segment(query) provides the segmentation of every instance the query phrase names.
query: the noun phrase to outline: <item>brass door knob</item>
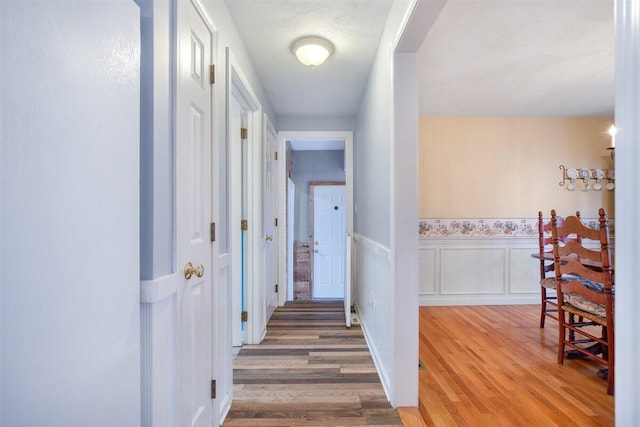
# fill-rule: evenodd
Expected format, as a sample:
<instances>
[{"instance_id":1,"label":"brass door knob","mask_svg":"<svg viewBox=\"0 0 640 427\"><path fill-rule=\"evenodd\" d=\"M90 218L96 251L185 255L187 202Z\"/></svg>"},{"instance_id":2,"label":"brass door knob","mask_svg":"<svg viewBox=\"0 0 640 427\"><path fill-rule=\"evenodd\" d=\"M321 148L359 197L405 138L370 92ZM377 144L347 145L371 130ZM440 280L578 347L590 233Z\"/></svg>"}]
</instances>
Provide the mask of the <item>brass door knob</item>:
<instances>
[{"instance_id":1,"label":"brass door knob","mask_svg":"<svg viewBox=\"0 0 640 427\"><path fill-rule=\"evenodd\" d=\"M202 264L199 264L195 266L193 266L191 262L189 262L185 265L184 270L184 276L186 280L190 279L194 274L199 278L203 277L204 272L204 268Z\"/></svg>"},{"instance_id":2,"label":"brass door knob","mask_svg":"<svg viewBox=\"0 0 640 427\"><path fill-rule=\"evenodd\" d=\"M265 240L270 241L274 240L272 239L274 238L270 235L267 235L265 238Z\"/></svg>"},{"instance_id":3,"label":"brass door knob","mask_svg":"<svg viewBox=\"0 0 640 427\"><path fill-rule=\"evenodd\" d=\"M184 276L186 280L190 279L195 272L195 269L190 261L185 265L184 270Z\"/></svg>"},{"instance_id":4,"label":"brass door knob","mask_svg":"<svg viewBox=\"0 0 640 427\"><path fill-rule=\"evenodd\" d=\"M195 275L199 278L203 277L204 273L204 268L202 264L198 264L195 268L195 272L194 270Z\"/></svg>"}]
</instances>

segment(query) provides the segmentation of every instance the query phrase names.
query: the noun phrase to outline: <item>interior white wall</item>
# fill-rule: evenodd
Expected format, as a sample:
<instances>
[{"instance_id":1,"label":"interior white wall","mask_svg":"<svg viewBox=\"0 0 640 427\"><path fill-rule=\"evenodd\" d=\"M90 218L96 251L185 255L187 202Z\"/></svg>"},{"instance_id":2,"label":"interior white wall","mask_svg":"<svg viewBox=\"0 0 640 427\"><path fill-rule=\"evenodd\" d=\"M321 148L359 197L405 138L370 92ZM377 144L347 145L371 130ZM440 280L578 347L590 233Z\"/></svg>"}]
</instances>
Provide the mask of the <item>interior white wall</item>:
<instances>
[{"instance_id":1,"label":"interior white wall","mask_svg":"<svg viewBox=\"0 0 640 427\"><path fill-rule=\"evenodd\" d=\"M278 129L281 131L353 131L355 127L355 116L300 116L278 115Z\"/></svg>"},{"instance_id":2,"label":"interior white wall","mask_svg":"<svg viewBox=\"0 0 640 427\"><path fill-rule=\"evenodd\" d=\"M309 219L310 213L309 211L310 195L309 183L313 181L332 181L334 182L345 181L344 158L344 150L313 150L311 151L298 151L294 152L293 169L293 179L295 186L295 212L294 224L295 230L294 237L295 241L308 242L310 239Z\"/></svg>"},{"instance_id":3,"label":"interior white wall","mask_svg":"<svg viewBox=\"0 0 640 427\"><path fill-rule=\"evenodd\" d=\"M638 355L640 351L640 330L637 326L638 310L640 303L640 290L637 283L640 272L639 254L640 230L637 215L640 210L640 195L637 189L637 166L640 162L640 124L638 120L640 113L640 0L616 0L616 44L615 48L616 92L615 121L619 130L616 139L616 223L617 229L615 253L616 267L616 336L615 415L617 427L637 424L640 417L640 367L638 363Z\"/></svg>"},{"instance_id":4,"label":"interior white wall","mask_svg":"<svg viewBox=\"0 0 640 427\"><path fill-rule=\"evenodd\" d=\"M417 406L417 344L410 340L417 341L417 235L415 239L415 256L411 255L407 262L415 258L415 268L409 264L409 272L416 269L415 278L410 274L409 281L398 280L401 270L396 269L397 257L404 254L404 233L396 234L398 221L406 216L396 214L404 198L398 197L394 185L401 186L400 178L417 172L417 165L403 164L407 159L406 152L400 152L394 147L402 133L395 134L394 124L397 102L404 102L394 96L394 50L399 31L406 25L407 13L414 8L414 1L396 0L393 4L356 118L355 155L355 201L357 208L355 215L355 246L356 259L355 274L356 302L364 329L390 400L393 406ZM374 277L368 274L366 265L384 269ZM403 141L410 150L414 143L417 151L417 119L415 125L416 140ZM396 176L397 166L408 169ZM388 259L386 263L381 263L386 251ZM412 130L408 128L403 135L411 134ZM413 216L410 204L407 208ZM409 106L414 105L411 98ZM415 214L417 221L417 204Z\"/></svg>"},{"instance_id":5,"label":"interior white wall","mask_svg":"<svg viewBox=\"0 0 640 427\"><path fill-rule=\"evenodd\" d=\"M133 1L101 2L1 2L0 7L0 136L0 426L132 426L140 424L139 181L139 75L140 27L139 9Z\"/></svg>"},{"instance_id":6,"label":"interior white wall","mask_svg":"<svg viewBox=\"0 0 640 427\"><path fill-rule=\"evenodd\" d=\"M419 275L418 258L418 237L414 225L418 219L418 83L416 54L415 53L396 53L394 60L394 144L392 158L392 181L391 248L393 256L391 274L396 290L394 301L394 347L404 350L394 354L394 403L398 406L418 406L418 335L419 331L418 290Z\"/></svg>"}]
</instances>

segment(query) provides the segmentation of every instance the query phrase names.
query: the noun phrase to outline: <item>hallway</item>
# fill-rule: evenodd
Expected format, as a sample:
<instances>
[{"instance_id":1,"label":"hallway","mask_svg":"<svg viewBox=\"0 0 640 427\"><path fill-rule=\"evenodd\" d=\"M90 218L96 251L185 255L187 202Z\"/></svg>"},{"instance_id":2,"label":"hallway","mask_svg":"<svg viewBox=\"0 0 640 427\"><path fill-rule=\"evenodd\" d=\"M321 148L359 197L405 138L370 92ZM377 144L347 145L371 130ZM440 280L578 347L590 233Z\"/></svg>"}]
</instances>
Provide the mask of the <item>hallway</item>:
<instances>
[{"instance_id":1,"label":"hallway","mask_svg":"<svg viewBox=\"0 0 640 427\"><path fill-rule=\"evenodd\" d=\"M223 426L324 426L377 425L402 426L402 421L387 400L359 324L346 329L342 303L289 303L276 310L268 324L266 337L261 344L244 346L234 361L234 397L231 409Z\"/></svg>"}]
</instances>

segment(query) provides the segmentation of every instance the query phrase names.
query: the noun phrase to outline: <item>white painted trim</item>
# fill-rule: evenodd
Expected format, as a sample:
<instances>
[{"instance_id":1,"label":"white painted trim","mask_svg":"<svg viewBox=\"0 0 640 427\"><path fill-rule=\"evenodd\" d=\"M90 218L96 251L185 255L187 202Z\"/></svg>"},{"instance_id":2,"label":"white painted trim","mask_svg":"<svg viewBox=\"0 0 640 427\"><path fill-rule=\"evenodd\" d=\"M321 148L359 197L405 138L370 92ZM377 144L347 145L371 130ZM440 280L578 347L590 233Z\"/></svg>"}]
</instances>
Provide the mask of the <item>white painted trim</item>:
<instances>
[{"instance_id":1,"label":"white painted trim","mask_svg":"<svg viewBox=\"0 0 640 427\"><path fill-rule=\"evenodd\" d=\"M177 282L178 276L174 273L151 280L142 280L140 283L140 295L141 303L155 303L173 295L177 292Z\"/></svg>"},{"instance_id":2,"label":"white painted trim","mask_svg":"<svg viewBox=\"0 0 640 427\"><path fill-rule=\"evenodd\" d=\"M640 115L640 0L616 0L615 5L616 34L615 55L615 71L616 93L615 120L618 131L616 138L616 184L615 205L617 228L616 246L615 253L617 290L615 315L616 319L615 384L615 417L617 426L637 425L640 415L640 367L638 363L638 354L640 350L640 330L637 326L640 301L640 290L637 282L640 275L639 251L640 229L637 218L640 205L640 195L637 189L637 166L640 162L640 123L637 119Z\"/></svg>"},{"instance_id":3,"label":"white painted trim","mask_svg":"<svg viewBox=\"0 0 640 427\"><path fill-rule=\"evenodd\" d=\"M382 245L381 244L356 233L353 238L356 242L362 245L366 245L371 251L378 255L385 255L388 261L390 262L390 249Z\"/></svg>"},{"instance_id":4,"label":"white painted trim","mask_svg":"<svg viewBox=\"0 0 640 427\"><path fill-rule=\"evenodd\" d=\"M234 93L238 95L238 99L248 114L247 163L247 212L249 227L246 234L245 247L245 308L249 315L245 328L246 335L244 340L248 344L258 344L261 339L265 321L264 286L256 281L262 280L263 253L261 246L263 232L261 199L262 193L262 172L261 145L263 140L262 107L260 102L236 59L228 46L226 50L227 58L227 112L230 112L231 98ZM227 114L227 140L229 140L229 122L230 114ZM231 198L240 196L237 194L231 194ZM232 256L238 256L235 252Z\"/></svg>"},{"instance_id":5,"label":"white painted trim","mask_svg":"<svg viewBox=\"0 0 640 427\"><path fill-rule=\"evenodd\" d=\"M447 295L440 295L420 294L419 301L419 306L452 306L475 305L509 305L536 304L540 304L540 295L523 296L505 295L489 295L469 294Z\"/></svg>"},{"instance_id":6,"label":"white painted trim","mask_svg":"<svg viewBox=\"0 0 640 427\"><path fill-rule=\"evenodd\" d=\"M194 7L199 14L210 31L213 33L218 32L213 22L209 16L205 8L199 0L191 0Z\"/></svg>"},{"instance_id":7,"label":"white painted trim","mask_svg":"<svg viewBox=\"0 0 640 427\"><path fill-rule=\"evenodd\" d=\"M418 403L418 295L419 285L418 250L418 237L415 225L418 221L418 109L417 82L417 62L415 53L394 53L393 58L392 79L394 111L392 126L393 141L391 152L390 172L391 176L390 195L391 202L390 223L390 245L391 253L390 278L396 290L393 301L393 348L402 348L403 352L395 352L393 360L393 391L391 403L394 407L403 406L417 407Z\"/></svg>"},{"instance_id":8,"label":"white painted trim","mask_svg":"<svg viewBox=\"0 0 640 427\"><path fill-rule=\"evenodd\" d=\"M419 285L419 305L444 306L442 305L493 305L516 304L539 304L539 289L537 285L538 269L538 261L533 258L522 259L523 251L527 254L538 253L538 239L531 237L522 237L516 238L503 236L478 238L450 237L420 239L419 243L420 263L425 252L429 252L429 263L420 273L419 281L433 291L426 292L422 291L423 287ZM487 266L486 274L490 276L500 274L502 278L502 292L491 290L484 291L481 287L475 287L471 283L467 292L445 292L447 275L443 273L444 267L442 257L443 253L455 258L457 253L464 257L465 252L471 251L479 253L486 250L502 252L501 262ZM531 269L531 283L525 278L527 269ZM478 279L482 280L483 272L479 272ZM459 268L465 268L462 260Z\"/></svg>"}]
</instances>

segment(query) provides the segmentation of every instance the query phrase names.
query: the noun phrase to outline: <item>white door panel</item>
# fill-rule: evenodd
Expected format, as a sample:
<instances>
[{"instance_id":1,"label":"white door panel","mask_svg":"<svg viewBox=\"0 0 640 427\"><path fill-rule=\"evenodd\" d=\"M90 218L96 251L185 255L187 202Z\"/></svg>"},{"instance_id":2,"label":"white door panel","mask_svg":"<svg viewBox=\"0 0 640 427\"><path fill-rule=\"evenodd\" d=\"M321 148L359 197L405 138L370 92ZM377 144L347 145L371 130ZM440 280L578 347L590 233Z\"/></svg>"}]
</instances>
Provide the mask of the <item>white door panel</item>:
<instances>
[{"instance_id":1,"label":"white door panel","mask_svg":"<svg viewBox=\"0 0 640 427\"><path fill-rule=\"evenodd\" d=\"M318 299L326 298L333 299L344 299L345 261L345 194L345 185L315 185L313 191L313 231L314 235L313 242L313 298Z\"/></svg>"},{"instance_id":2,"label":"white door panel","mask_svg":"<svg viewBox=\"0 0 640 427\"><path fill-rule=\"evenodd\" d=\"M177 269L179 273L178 300L178 380L179 426L210 426L212 422L212 405L210 387L212 364L212 252L208 234L211 215L211 183L212 88L208 76L208 67L211 63L212 33L191 2L178 2L178 74L176 140L176 201ZM183 272L188 263L197 270L189 276Z\"/></svg>"}]
</instances>

